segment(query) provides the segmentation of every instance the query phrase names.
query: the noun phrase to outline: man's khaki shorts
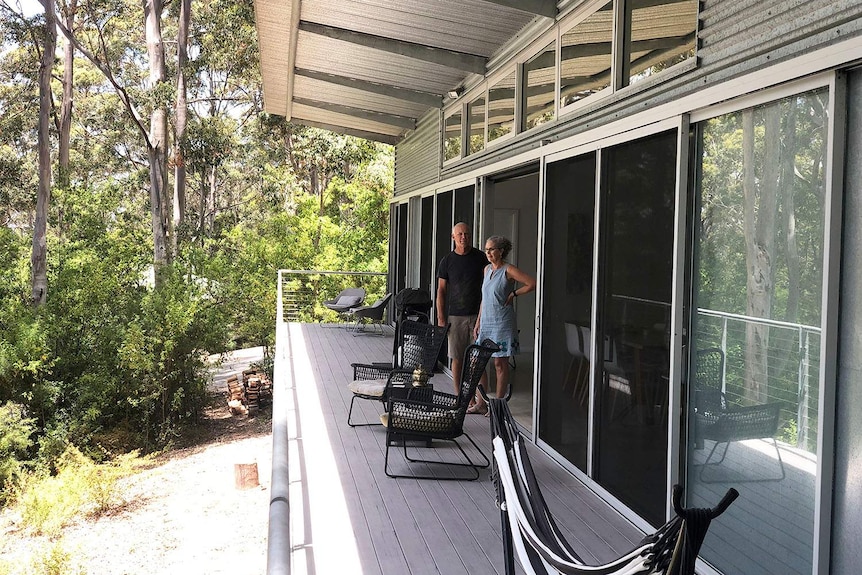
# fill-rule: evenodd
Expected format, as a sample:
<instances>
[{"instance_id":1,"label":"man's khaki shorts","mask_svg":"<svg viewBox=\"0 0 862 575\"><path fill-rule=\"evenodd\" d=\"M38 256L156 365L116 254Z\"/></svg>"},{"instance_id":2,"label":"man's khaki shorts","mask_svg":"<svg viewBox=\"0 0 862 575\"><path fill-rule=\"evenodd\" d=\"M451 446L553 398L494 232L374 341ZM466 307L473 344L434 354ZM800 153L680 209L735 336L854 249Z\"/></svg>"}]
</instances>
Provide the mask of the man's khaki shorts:
<instances>
[{"instance_id":1,"label":"man's khaki shorts","mask_svg":"<svg viewBox=\"0 0 862 575\"><path fill-rule=\"evenodd\" d=\"M449 316L448 320L451 326L448 333L448 357L458 360L462 360L467 347L475 341L473 330L479 315L472 315L470 316Z\"/></svg>"}]
</instances>

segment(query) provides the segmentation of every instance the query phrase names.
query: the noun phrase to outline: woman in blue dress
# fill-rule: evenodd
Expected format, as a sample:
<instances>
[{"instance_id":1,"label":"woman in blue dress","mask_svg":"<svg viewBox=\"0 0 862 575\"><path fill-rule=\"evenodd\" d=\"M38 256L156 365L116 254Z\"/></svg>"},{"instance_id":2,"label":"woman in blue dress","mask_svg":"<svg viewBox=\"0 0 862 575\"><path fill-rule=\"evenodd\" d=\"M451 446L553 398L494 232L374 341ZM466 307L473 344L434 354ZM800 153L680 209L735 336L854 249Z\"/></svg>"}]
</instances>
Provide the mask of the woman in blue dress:
<instances>
[{"instance_id":1,"label":"woman in blue dress","mask_svg":"<svg viewBox=\"0 0 862 575\"><path fill-rule=\"evenodd\" d=\"M478 342L491 338L501 349L493 354L496 377L496 397L505 397L508 391L509 379L509 358L518 352L518 334L514 304L515 298L536 290L536 279L505 260L512 248L512 242L503 236L490 236L485 243L485 251L489 264L485 267L482 288L482 299L479 315L474 331ZM487 413L487 405L478 393L475 402L468 411L472 413Z\"/></svg>"}]
</instances>

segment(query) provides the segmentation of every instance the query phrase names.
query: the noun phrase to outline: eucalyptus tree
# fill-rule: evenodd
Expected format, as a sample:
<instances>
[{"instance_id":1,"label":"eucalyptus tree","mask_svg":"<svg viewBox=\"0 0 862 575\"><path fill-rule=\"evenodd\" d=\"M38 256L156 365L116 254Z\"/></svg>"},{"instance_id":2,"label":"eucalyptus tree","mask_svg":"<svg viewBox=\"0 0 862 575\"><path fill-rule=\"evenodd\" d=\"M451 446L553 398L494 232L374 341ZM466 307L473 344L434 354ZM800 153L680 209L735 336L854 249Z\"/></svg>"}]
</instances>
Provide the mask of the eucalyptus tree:
<instances>
[{"instance_id":1,"label":"eucalyptus tree","mask_svg":"<svg viewBox=\"0 0 862 575\"><path fill-rule=\"evenodd\" d=\"M31 302L35 305L42 305L47 299L47 229L48 209L51 195L52 175L50 124L52 105L51 80L55 57L56 41L57 37L54 0L40 0L45 10L45 25L39 76L38 156L39 162L39 180L32 245L31 264Z\"/></svg>"},{"instance_id":2,"label":"eucalyptus tree","mask_svg":"<svg viewBox=\"0 0 862 575\"><path fill-rule=\"evenodd\" d=\"M35 200L34 190L38 187L38 171L32 168L38 165L37 153L39 96L40 32L44 27L38 23L41 17L26 18L4 1L0 3L0 85L0 224L11 229L30 229L32 225Z\"/></svg>"},{"instance_id":3,"label":"eucalyptus tree","mask_svg":"<svg viewBox=\"0 0 862 575\"><path fill-rule=\"evenodd\" d=\"M64 43L62 86L62 95L58 120L58 185L63 188L68 188L70 181L70 153L74 81L74 65L75 57L74 46L67 38ZM64 24L67 29L74 29L75 14L77 9L77 0L68 0L68 2L60 4L60 12L63 16Z\"/></svg>"},{"instance_id":4,"label":"eucalyptus tree","mask_svg":"<svg viewBox=\"0 0 862 575\"><path fill-rule=\"evenodd\" d=\"M146 47L148 70L145 83L140 84L140 66L141 50L135 39L140 37L135 28L128 25L133 8L122 1L94 0L81 5L83 17L78 30L71 30L59 22L58 27L79 52L102 73L119 98L128 117L136 128L146 148L149 177L149 203L153 244L153 254L157 286L161 281L161 270L171 261L170 238L171 225L167 167L169 141L167 104L172 96L173 87L167 83L164 43L162 37L162 15L164 8L162 0L147 0L143 5L144 34L142 39ZM145 108L149 108L149 124L144 120ZM125 31L129 36L117 36L119 30Z\"/></svg>"}]
</instances>

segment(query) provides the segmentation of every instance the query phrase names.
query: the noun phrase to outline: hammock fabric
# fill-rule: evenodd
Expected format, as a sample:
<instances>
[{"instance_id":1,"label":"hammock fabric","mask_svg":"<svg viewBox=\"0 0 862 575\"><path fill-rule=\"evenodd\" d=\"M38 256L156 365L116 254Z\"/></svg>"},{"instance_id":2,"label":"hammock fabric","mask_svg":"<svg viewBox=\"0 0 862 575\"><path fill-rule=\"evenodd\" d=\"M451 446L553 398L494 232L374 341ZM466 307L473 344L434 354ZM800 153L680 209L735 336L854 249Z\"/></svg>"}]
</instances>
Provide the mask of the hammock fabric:
<instances>
[{"instance_id":1,"label":"hammock fabric","mask_svg":"<svg viewBox=\"0 0 862 575\"><path fill-rule=\"evenodd\" d=\"M544 500L524 445L505 400L491 398L489 402L493 440L494 476L501 515L507 575L513 575L515 555L528 575L694 575L697 556L712 519L723 513L738 495L736 490L730 489L718 505L711 509L682 509L680 504L683 489L679 486L674 486L673 503L676 516L651 535L646 537L631 551L604 565L587 565L564 538Z\"/></svg>"}]
</instances>

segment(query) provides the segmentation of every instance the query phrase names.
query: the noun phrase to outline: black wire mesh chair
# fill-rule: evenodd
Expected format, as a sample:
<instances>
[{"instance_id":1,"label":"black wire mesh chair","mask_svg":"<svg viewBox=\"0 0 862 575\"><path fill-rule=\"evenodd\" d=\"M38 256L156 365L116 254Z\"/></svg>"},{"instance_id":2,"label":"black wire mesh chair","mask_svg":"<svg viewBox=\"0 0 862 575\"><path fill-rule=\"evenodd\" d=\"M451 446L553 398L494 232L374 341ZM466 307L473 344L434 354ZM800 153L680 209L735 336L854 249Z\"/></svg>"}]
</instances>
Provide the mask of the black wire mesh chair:
<instances>
[{"instance_id":1,"label":"black wire mesh chair","mask_svg":"<svg viewBox=\"0 0 862 575\"><path fill-rule=\"evenodd\" d=\"M426 323L430 323L430 312L432 305L431 297L428 291L418 288L404 288L397 293L393 299L395 315L395 327L396 337L393 343L393 363L397 363L397 358L395 357L398 352L399 341L399 333L401 329L401 325L406 321L412 321Z\"/></svg>"},{"instance_id":2,"label":"black wire mesh chair","mask_svg":"<svg viewBox=\"0 0 862 575\"><path fill-rule=\"evenodd\" d=\"M676 515L651 535L644 538L634 549L603 565L587 564L572 547L558 526L545 500L522 439L506 402L500 399L489 399L493 440L494 476L498 504L500 511L506 575L514 575L516 557L527 575L694 575L697 557L712 520L723 513L739 494L731 488L715 508L684 509L681 505L682 489L678 484L673 491L673 507Z\"/></svg>"},{"instance_id":3,"label":"black wire mesh chair","mask_svg":"<svg viewBox=\"0 0 862 575\"><path fill-rule=\"evenodd\" d=\"M355 319L355 324L353 328L353 335L355 336L364 333L364 325L378 326L380 335L384 335L383 320L385 312L393 293L388 293L370 305L355 307L349 310L350 315Z\"/></svg>"},{"instance_id":4,"label":"black wire mesh chair","mask_svg":"<svg viewBox=\"0 0 862 575\"><path fill-rule=\"evenodd\" d=\"M776 452L779 470L776 477L734 478L734 482L782 481L785 477L785 471L779 447L775 438L779 426L781 404L776 402L747 406L730 405L722 388L725 357L723 351L717 348L709 348L697 351L695 367L695 439L697 448L702 448L705 439L713 442L709 453L700 468L698 479L704 483L717 483L725 481L713 473L705 475L705 470L723 463L731 443L751 439L770 440ZM724 445L719 457L712 459L720 445Z\"/></svg>"},{"instance_id":5,"label":"black wire mesh chair","mask_svg":"<svg viewBox=\"0 0 862 575\"><path fill-rule=\"evenodd\" d=\"M489 467L490 461L474 441L464 430L464 421L469 404L475 394L477 386L490 358L499 348L491 339L485 339L480 346L476 344L468 346L463 360L460 393L456 395L434 390L431 386L419 387L405 386L398 389L390 388L388 395L388 410L381 417L386 428L385 474L390 477L405 477L418 479L455 480L476 480L479 476L479 469ZM390 447L398 444L402 446L405 459L410 462L423 463L435 466L442 465L470 469L470 474L466 476L448 476L413 474L407 475L390 472L389 464ZM408 443L416 440L428 442L435 440L453 441L463 457L463 461L448 461L421 459L410 457L407 450ZM474 462L456 439L463 436L467 438L483 459L482 463Z\"/></svg>"},{"instance_id":6,"label":"black wire mesh chair","mask_svg":"<svg viewBox=\"0 0 862 575\"><path fill-rule=\"evenodd\" d=\"M353 394L348 415L348 423L351 427L373 425L381 425L377 422L355 423L352 419L352 413L356 399L363 399L384 402L388 399L387 392L390 387L403 385L417 368L421 367L423 372L429 377L433 374L441 350L446 341L449 325L442 327L424 323L406 320L401 323L395 337L394 363L353 363L353 380L347 386Z\"/></svg>"}]
</instances>

